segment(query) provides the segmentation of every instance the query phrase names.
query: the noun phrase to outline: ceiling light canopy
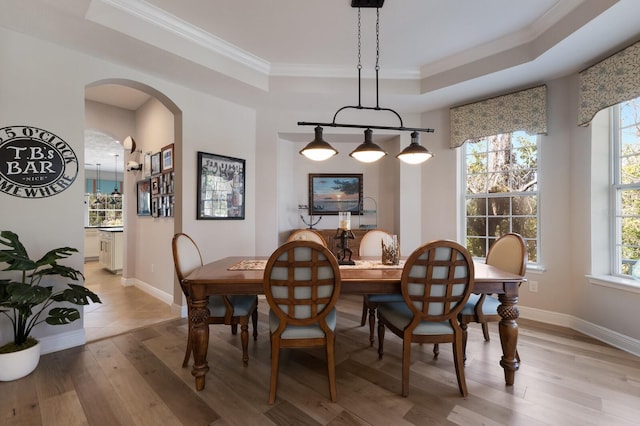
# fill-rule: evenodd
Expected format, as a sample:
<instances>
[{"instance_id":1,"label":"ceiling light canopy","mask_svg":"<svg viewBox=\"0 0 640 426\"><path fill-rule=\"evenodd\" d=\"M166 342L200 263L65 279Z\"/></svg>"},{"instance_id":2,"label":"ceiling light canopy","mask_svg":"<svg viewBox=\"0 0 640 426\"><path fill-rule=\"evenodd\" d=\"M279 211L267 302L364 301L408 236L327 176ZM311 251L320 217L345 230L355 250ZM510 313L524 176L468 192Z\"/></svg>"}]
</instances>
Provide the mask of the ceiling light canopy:
<instances>
[{"instance_id":1,"label":"ceiling light canopy","mask_svg":"<svg viewBox=\"0 0 640 426\"><path fill-rule=\"evenodd\" d=\"M380 43L379 38L379 9L384 5L384 0L351 0L351 7L358 7L358 106L343 106L337 110L331 123L298 121L298 125L305 126L315 126L315 139L301 150L300 154L315 161L323 161L339 153L331 145L322 138L323 127L360 128L365 130L365 141L352 152L350 156L361 162L374 162L388 154L372 141L372 129L403 131L412 131L412 143L396 157L409 164L419 164L434 156L428 150L420 145L418 141L418 132L434 133L434 129L428 128L409 128L404 126L401 116L393 109L380 107L378 93ZM361 99L361 42L361 8L376 8L376 63L375 67L376 83L376 107L362 106ZM369 110L391 112L398 118L400 125L396 127L367 124L359 124L337 123L336 119L339 113L346 109Z\"/></svg>"}]
</instances>

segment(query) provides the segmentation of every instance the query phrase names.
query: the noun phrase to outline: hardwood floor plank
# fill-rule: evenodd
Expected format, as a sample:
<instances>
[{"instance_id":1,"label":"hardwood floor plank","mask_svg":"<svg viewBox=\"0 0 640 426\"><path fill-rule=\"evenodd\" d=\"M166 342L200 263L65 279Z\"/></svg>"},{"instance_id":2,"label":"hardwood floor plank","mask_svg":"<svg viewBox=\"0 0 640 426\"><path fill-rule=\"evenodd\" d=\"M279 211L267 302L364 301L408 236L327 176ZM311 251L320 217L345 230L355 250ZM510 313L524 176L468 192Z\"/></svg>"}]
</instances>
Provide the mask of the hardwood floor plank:
<instances>
[{"instance_id":1,"label":"hardwood floor plank","mask_svg":"<svg viewBox=\"0 0 640 426\"><path fill-rule=\"evenodd\" d=\"M281 402L276 404L264 414L276 424L284 426L319 426L323 425L307 415L301 410L286 401Z\"/></svg>"},{"instance_id":2,"label":"hardwood floor plank","mask_svg":"<svg viewBox=\"0 0 640 426\"><path fill-rule=\"evenodd\" d=\"M182 425L158 395L155 389L151 388L126 357L118 348L113 339L91 343L90 347L100 367L107 377L119 398L121 407L136 425L152 425L156 424L169 425Z\"/></svg>"},{"instance_id":3,"label":"hardwood floor plank","mask_svg":"<svg viewBox=\"0 0 640 426\"><path fill-rule=\"evenodd\" d=\"M33 373L19 380L7 382L0 382L0 420L0 424L8 426L31 426L40 425L42 421L35 376L38 373Z\"/></svg>"},{"instance_id":4,"label":"hardwood floor plank","mask_svg":"<svg viewBox=\"0 0 640 426\"><path fill-rule=\"evenodd\" d=\"M208 424L218 419L219 415L206 404L182 381L178 378L154 355L137 339L149 333L134 332L130 334L118 336L112 340L115 344L152 389L156 392L165 404L182 424L195 426Z\"/></svg>"}]
</instances>

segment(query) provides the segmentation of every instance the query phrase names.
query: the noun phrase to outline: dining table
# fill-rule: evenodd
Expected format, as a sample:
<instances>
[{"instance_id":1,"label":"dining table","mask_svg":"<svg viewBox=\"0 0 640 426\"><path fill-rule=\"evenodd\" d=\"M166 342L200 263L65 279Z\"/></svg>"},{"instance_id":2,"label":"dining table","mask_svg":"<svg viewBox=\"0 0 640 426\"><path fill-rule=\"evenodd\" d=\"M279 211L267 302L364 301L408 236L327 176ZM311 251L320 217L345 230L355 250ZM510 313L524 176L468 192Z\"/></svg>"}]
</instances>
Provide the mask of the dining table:
<instances>
[{"instance_id":1,"label":"dining table","mask_svg":"<svg viewBox=\"0 0 640 426\"><path fill-rule=\"evenodd\" d=\"M209 341L208 310L208 297L214 295L243 295L264 294L263 278L265 265L268 257L241 256L231 256L204 264L191 272L184 280L184 284L188 286L191 302L189 320L192 324L191 331L194 359L192 370L197 391L204 389L206 376L209 369L207 355ZM520 368L516 356L518 333L517 319L519 314L517 306L519 285L526 281L526 277L504 271L494 266L474 260L474 293L497 294L500 302L498 313L501 318L499 325L499 334L503 353L499 363L504 370L505 385L514 385L515 373ZM386 294L401 293L402 260L396 267L382 265L379 258L358 258L355 265L340 265L341 294Z\"/></svg>"}]
</instances>

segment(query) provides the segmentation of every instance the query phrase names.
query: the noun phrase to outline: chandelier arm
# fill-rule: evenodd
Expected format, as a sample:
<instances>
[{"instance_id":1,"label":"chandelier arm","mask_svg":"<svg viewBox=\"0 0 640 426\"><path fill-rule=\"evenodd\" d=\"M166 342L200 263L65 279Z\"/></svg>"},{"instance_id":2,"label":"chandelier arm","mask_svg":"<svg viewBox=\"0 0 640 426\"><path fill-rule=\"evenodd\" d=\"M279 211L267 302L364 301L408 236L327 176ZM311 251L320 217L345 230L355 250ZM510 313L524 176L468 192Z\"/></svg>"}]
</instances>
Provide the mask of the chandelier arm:
<instances>
[{"instance_id":1,"label":"chandelier arm","mask_svg":"<svg viewBox=\"0 0 640 426\"><path fill-rule=\"evenodd\" d=\"M340 112L346 109L370 110L381 111L385 111L392 112L398 119L400 123L400 128L404 128L403 120L399 114L394 110L390 108L385 108L377 106L375 107L369 107L363 106L359 104L358 106L344 106L337 110L334 115L332 123L335 125L337 116ZM371 127L369 126L362 126L362 128Z\"/></svg>"},{"instance_id":2,"label":"chandelier arm","mask_svg":"<svg viewBox=\"0 0 640 426\"><path fill-rule=\"evenodd\" d=\"M409 131L412 131L428 133L433 133L436 131L432 128L416 128L400 126L401 127L388 126L355 124L339 123L334 122L330 123L312 122L299 121L296 125L303 126L317 126L324 127L347 128L372 129L381 130ZM376 109L374 108L368 108L371 109Z\"/></svg>"}]
</instances>

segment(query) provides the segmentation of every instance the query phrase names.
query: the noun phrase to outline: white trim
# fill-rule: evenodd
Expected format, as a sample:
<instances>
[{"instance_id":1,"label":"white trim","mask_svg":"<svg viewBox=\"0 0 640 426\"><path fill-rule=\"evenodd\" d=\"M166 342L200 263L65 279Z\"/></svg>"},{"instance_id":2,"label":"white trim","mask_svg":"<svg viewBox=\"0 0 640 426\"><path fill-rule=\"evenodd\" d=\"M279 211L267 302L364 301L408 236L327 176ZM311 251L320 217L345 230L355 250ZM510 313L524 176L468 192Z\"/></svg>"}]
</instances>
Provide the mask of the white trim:
<instances>
[{"instance_id":1,"label":"white trim","mask_svg":"<svg viewBox=\"0 0 640 426\"><path fill-rule=\"evenodd\" d=\"M518 306L521 318L528 319L569 328L580 332L636 356L640 356L640 340L619 333L570 315L541 310L540 309Z\"/></svg>"},{"instance_id":2,"label":"white trim","mask_svg":"<svg viewBox=\"0 0 640 426\"><path fill-rule=\"evenodd\" d=\"M73 330L73 331L42 337L33 336L41 343L41 353L42 355L67 349L74 347L80 346L86 343L86 334L84 328Z\"/></svg>"},{"instance_id":3,"label":"white trim","mask_svg":"<svg viewBox=\"0 0 640 426\"><path fill-rule=\"evenodd\" d=\"M135 18L143 20L159 28L172 34L244 65L268 76L271 66L269 62L222 39L167 12L162 9L142 0L97 0L119 10Z\"/></svg>"},{"instance_id":4,"label":"white trim","mask_svg":"<svg viewBox=\"0 0 640 426\"><path fill-rule=\"evenodd\" d=\"M610 275L585 275L590 284L615 289L617 290L635 293L640 293L640 283L634 280Z\"/></svg>"},{"instance_id":5,"label":"white trim","mask_svg":"<svg viewBox=\"0 0 640 426\"><path fill-rule=\"evenodd\" d=\"M134 286L138 288L144 292L165 303L171 306L173 303L173 295L160 290L153 286L140 280L134 278L126 280L128 281L132 280Z\"/></svg>"}]
</instances>

